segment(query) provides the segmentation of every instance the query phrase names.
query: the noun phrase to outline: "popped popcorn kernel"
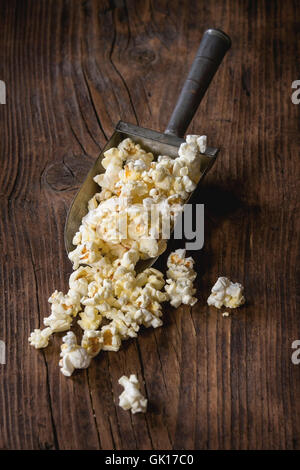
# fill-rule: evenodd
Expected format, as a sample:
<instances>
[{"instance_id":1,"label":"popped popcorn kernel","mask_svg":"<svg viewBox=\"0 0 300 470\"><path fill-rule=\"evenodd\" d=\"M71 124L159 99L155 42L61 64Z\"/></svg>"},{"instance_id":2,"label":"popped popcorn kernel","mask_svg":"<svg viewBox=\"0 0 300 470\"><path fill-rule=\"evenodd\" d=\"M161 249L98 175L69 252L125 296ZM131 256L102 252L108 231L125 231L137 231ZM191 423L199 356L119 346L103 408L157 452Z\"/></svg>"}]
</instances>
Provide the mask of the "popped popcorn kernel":
<instances>
[{"instance_id":1,"label":"popped popcorn kernel","mask_svg":"<svg viewBox=\"0 0 300 470\"><path fill-rule=\"evenodd\" d=\"M119 398L119 406L124 410L130 410L132 414L140 412L146 413L147 405L148 400L141 394L140 389L139 383L136 375L132 374L129 378L125 375L120 378L118 382L125 389L122 393Z\"/></svg>"},{"instance_id":2,"label":"popped popcorn kernel","mask_svg":"<svg viewBox=\"0 0 300 470\"><path fill-rule=\"evenodd\" d=\"M212 305L219 309L223 306L230 308L236 308L240 306L245 303L245 299L243 295L244 287L239 283L233 283L226 277L219 277L217 281L211 290L211 294L207 300L208 305Z\"/></svg>"},{"instance_id":3,"label":"popped popcorn kernel","mask_svg":"<svg viewBox=\"0 0 300 470\"><path fill-rule=\"evenodd\" d=\"M179 249L169 255L167 263L168 268L167 274L168 278L166 282L165 290L169 296L171 305L176 308L182 304L193 306L197 302L197 298L193 297L196 291L196 290L193 286L193 282L197 274L193 269L194 261L191 257L185 258L186 253L186 249Z\"/></svg>"}]
</instances>

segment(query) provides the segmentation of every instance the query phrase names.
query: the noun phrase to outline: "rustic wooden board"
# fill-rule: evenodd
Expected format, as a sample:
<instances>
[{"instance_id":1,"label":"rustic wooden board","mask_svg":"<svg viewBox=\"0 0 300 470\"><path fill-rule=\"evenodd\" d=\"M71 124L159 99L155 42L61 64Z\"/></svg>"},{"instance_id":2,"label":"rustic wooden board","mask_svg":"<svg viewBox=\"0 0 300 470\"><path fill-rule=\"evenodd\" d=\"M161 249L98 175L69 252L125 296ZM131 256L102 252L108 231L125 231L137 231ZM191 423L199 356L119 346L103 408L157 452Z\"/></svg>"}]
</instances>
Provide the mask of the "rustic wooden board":
<instances>
[{"instance_id":1,"label":"rustic wooden board","mask_svg":"<svg viewBox=\"0 0 300 470\"><path fill-rule=\"evenodd\" d=\"M291 102L291 82L299 78L299 1L238 1L232 0L178 1L0 0L0 78L7 84L7 105L0 105L0 171L1 277L0 338L7 343L7 364L0 366L0 446L4 449L300 449L300 367L291 363L291 343L300 337L299 315L296 310L296 295L299 213L297 198L299 147L299 107ZM45 351L36 351L28 346L27 337L49 312L47 299L54 289L65 290L71 267L64 250L63 231L67 209L86 173L119 119L159 130L166 126L185 74L193 59L203 32L209 26L219 27L231 35L233 45L190 128L190 132L207 134L211 144L222 148L218 161L205 183L202 195L206 217L205 248L196 254L198 274L197 283L199 302L192 308L166 308L164 328L144 330L138 340L127 342L119 353L101 353L87 371L78 372L70 379L63 377L58 368L60 334ZM206 298L218 275L226 275L245 284L247 304L228 319L206 304ZM135 372L143 381L150 403L148 414L132 416L118 407L119 376Z\"/></svg>"}]
</instances>

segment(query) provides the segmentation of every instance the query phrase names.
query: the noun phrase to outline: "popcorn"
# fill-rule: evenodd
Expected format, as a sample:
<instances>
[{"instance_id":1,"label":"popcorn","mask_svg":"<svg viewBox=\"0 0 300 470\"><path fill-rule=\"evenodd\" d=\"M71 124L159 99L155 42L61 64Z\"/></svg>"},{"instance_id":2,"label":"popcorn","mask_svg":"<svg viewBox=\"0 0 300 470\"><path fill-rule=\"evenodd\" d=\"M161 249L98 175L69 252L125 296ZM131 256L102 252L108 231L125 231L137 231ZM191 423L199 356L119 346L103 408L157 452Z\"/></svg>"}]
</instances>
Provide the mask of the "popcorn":
<instances>
[{"instance_id":1,"label":"popcorn","mask_svg":"<svg viewBox=\"0 0 300 470\"><path fill-rule=\"evenodd\" d=\"M85 331L83 337L82 336L81 346L85 349L90 357L94 357L99 353L103 346L103 337L102 332L90 329Z\"/></svg>"},{"instance_id":2,"label":"popcorn","mask_svg":"<svg viewBox=\"0 0 300 470\"><path fill-rule=\"evenodd\" d=\"M182 304L193 306L197 302L197 298L193 297L193 294L197 291L193 287L192 281L188 279L178 279L177 281L173 281L170 279L168 279L165 289L169 296L171 300L170 301L171 305L176 308Z\"/></svg>"},{"instance_id":3,"label":"popcorn","mask_svg":"<svg viewBox=\"0 0 300 470\"><path fill-rule=\"evenodd\" d=\"M80 233L78 230L74 236L72 241L73 245L77 245L81 243L82 237L81 231Z\"/></svg>"},{"instance_id":4,"label":"popcorn","mask_svg":"<svg viewBox=\"0 0 300 470\"><path fill-rule=\"evenodd\" d=\"M175 163L176 173L180 171L180 167L184 165L188 167L188 174L195 184L199 181L200 177L200 161L199 154L205 153L206 149L206 144L207 140L206 136L188 135L186 137L186 142L181 144L178 152L179 158L175 160L176 164Z\"/></svg>"},{"instance_id":5,"label":"popcorn","mask_svg":"<svg viewBox=\"0 0 300 470\"><path fill-rule=\"evenodd\" d=\"M79 304L76 302L75 304L71 303L72 299L68 294L64 296L62 292L55 291L48 300L51 305L51 315L45 318L43 322L45 326L49 326L53 332L62 332L70 329L73 318L77 313L80 308ZM75 300L78 301L77 297Z\"/></svg>"},{"instance_id":6,"label":"popcorn","mask_svg":"<svg viewBox=\"0 0 300 470\"><path fill-rule=\"evenodd\" d=\"M182 278L186 278L192 281L196 278L197 275L193 269L194 261L191 257L185 258L186 250L184 249L178 249L169 255L167 262L168 269L167 273L167 277L173 280L176 280Z\"/></svg>"},{"instance_id":7,"label":"popcorn","mask_svg":"<svg viewBox=\"0 0 300 470\"><path fill-rule=\"evenodd\" d=\"M121 266L122 266L130 270L133 270L139 258L139 255L137 251L133 249L130 250L124 254L121 260Z\"/></svg>"},{"instance_id":8,"label":"popcorn","mask_svg":"<svg viewBox=\"0 0 300 470\"><path fill-rule=\"evenodd\" d=\"M101 332L103 336L103 350L108 351L118 351L121 345L121 338L115 324L112 324L102 327Z\"/></svg>"},{"instance_id":9,"label":"popcorn","mask_svg":"<svg viewBox=\"0 0 300 470\"><path fill-rule=\"evenodd\" d=\"M200 153L204 154L206 152L207 144L207 136L204 135L197 138L197 144L200 151Z\"/></svg>"},{"instance_id":10,"label":"popcorn","mask_svg":"<svg viewBox=\"0 0 300 470\"><path fill-rule=\"evenodd\" d=\"M62 332L67 331L70 329L72 321L72 317L69 316L64 314L58 314L54 315L52 314L48 317L44 318L44 322L43 320L45 326L49 326L51 328L52 332Z\"/></svg>"},{"instance_id":11,"label":"popcorn","mask_svg":"<svg viewBox=\"0 0 300 470\"><path fill-rule=\"evenodd\" d=\"M140 308L140 309L136 311L135 318L138 323L143 325L148 328L149 327L157 328L163 325L163 321L159 318L162 314L161 310L159 309L156 310L155 314L151 311L145 308Z\"/></svg>"},{"instance_id":12,"label":"popcorn","mask_svg":"<svg viewBox=\"0 0 300 470\"><path fill-rule=\"evenodd\" d=\"M92 306L91 306L86 305L84 309L79 315L80 315L81 320L78 321L78 323L83 330L94 330L98 329L102 321L102 316L103 315L99 314L98 309Z\"/></svg>"},{"instance_id":13,"label":"popcorn","mask_svg":"<svg viewBox=\"0 0 300 470\"><path fill-rule=\"evenodd\" d=\"M119 405L122 409L127 410L131 410L131 413L134 414L140 412L145 413L147 408L147 399L143 397L140 391L139 383L136 375L132 374L129 378L127 376L123 376L119 379L118 383L124 387L124 391L122 393L119 398Z\"/></svg>"},{"instance_id":14,"label":"popcorn","mask_svg":"<svg viewBox=\"0 0 300 470\"><path fill-rule=\"evenodd\" d=\"M92 197L88 202L88 210L90 211L97 208L99 203L97 199L96 195Z\"/></svg>"},{"instance_id":15,"label":"popcorn","mask_svg":"<svg viewBox=\"0 0 300 470\"><path fill-rule=\"evenodd\" d=\"M77 269L78 268L80 264L93 264L97 259L97 251L95 250L96 246L92 243L87 243L83 244L79 244L76 249L69 253L68 257L73 264L73 269Z\"/></svg>"},{"instance_id":16,"label":"popcorn","mask_svg":"<svg viewBox=\"0 0 300 470\"><path fill-rule=\"evenodd\" d=\"M139 325L130 318L130 316L126 316L121 310L113 309L106 314L106 318L111 319L110 327L114 328L118 334L121 340L125 340L131 337L136 337L139 330Z\"/></svg>"},{"instance_id":17,"label":"popcorn","mask_svg":"<svg viewBox=\"0 0 300 470\"><path fill-rule=\"evenodd\" d=\"M42 330L38 329L34 329L34 331L33 331L28 339L31 345L35 347L36 349L43 348L47 347L49 343L49 339L52 334L53 330L49 327Z\"/></svg>"},{"instance_id":18,"label":"popcorn","mask_svg":"<svg viewBox=\"0 0 300 470\"><path fill-rule=\"evenodd\" d=\"M196 187L196 184L188 177L190 176L184 175L182 178L182 183L185 191L189 193L193 191Z\"/></svg>"},{"instance_id":19,"label":"popcorn","mask_svg":"<svg viewBox=\"0 0 300 470\"><path fill-rule=\"evenodd\" d=\"M139 243L139 247L140 251L144 254L143 259L152 258L159 256L160 252L164 251L165 250L160 250L158 241L153 238L154 239L148 238L144 238L146 239L142 239Z\"/></svg>"},{"instance_id":20,"label":"popcorn","mask_svg":"<svg viewBox=\"0 0 300 470\"><path fill-rule=\"evenodd\" d=\"M61 347L61 359L59 363L63 375L67 376L71 376L75 369L85 369L90 365L91 357L88 353L86 349L78 345L75 334L70 331L62 339L63 343Z\"/></svg>"},{"instance_id":21,"label":"popcorn","mask_svg":"<svg viewBox=\"0 0 300 470\"><path fill-rule=\"evenodd\" d=\"M73 319L79 314L78 324L83 330L81 345L77 344L75 335L70 332L63 338L60 366L64 375L71 375L74 369L88 367L91 359L101 351L118 351L122 341L137 335L141 326L157 328L162 325L162 303L170 299L173 306L183 303L191 305L195 303L193 281L196 277L192 258L185 258L185 250L177 250L168 260L168 279L166 287L162 273L152 267L139 274L135 272L137 262L142 259L156 258L166 249L166 240L169 236L168 231L183 207L184 202L196 186L201 174L199 156L206 146L206 136L187 136L186 142L181 145L176 159L161 155L153 162L153 154L144 150L129 138L124 140L116 147L105 151L102 163L104 173L94 176L94 181L101 186L101 191L96 193L88 202L88 211L73 239L75 249L68 254L74 270L69 279L69 289L66 295L56 290L50 298L51 314L44 319L45 330L33 330L28 341L36 348L47 347L52 332L62 332L70 329ZM164 223L169 220L169 227Z\"/></svg>"},{"instance_id":22,"label":"popcorn","mask_svg":"<svg viewBox=\"0 0 300 470\"><path fill-rule=\"evenodd\" d=\"M232 283L228 278L224 277L219 277L212 289L211 294L207 300L208 305L212 305L219 309L223 306L230 308L236 308L244 304L245 300L243 293L244 288L241 284L237 283Z\"/></svg>"},{"instance_id":23,"label":"popcorn","mask_svg":"<svg viewBox=\"0 0 300 470\"><path fill-rule=\"evenodd\" d=\"M88 280L84 276L88 276L88 271L83 268L79 268L71 274L69 281L69 286L72 293L74 292L78 293L81 297L87 294L88 286Z\"/></svg>"},{"instance_id":24,"label":"popcorn","mask_svg":"<svg viewBox=\"0 0 300 470\"><path fill-rule=\"evenodd\" d=\"M176 308L182 304L193 306L197 302L197 298L193 297L196 291L196 290L193 286L193 282L197 275L193 269L194 260L191 257L185 258L186 250L184 249L179 249L169 255L167 263L168 269L167 274L168 278L166 282L165 290L169 296L171 305Z\"/></svg>"},{"instance_id":25,"label":"popcorn","mask_svg":"<svg viewBox=\"0 0 300 470\"><path fill-rule=\"evenodd\" d=\"M116 152L116 149L111 149L103 154L107 157L102 160L102 166L107 169L104 174L101 174L94 177L94 181L103 188L112 192L114 191L114 185L118 182L119 178L119 174L122 168L122 160L119 156L118 152ZM111 156L111 158L108 157Z\"/></svg>"},{"instance_id":26,"label":"popcorn","mask_svg":"<svg viewBox=\"0 0 300 470\"><path fill-rule=\"evenodd\" d=\"M83 219L80 229L81 237L76 237L77 247L69 256L74 265L74 270L81 264L95 265L103 252L117 253L117 258L125 253L124 247L128 249L132 249L132 242L137 242L136 250L139 258L145 259L158 256L164 251L166 244L158 227L157 233L148 232L148 215L154 203L158 205L158 212L165 220L171 217L172 221L190 192L194 190L200 177L200 162L199 155L204 143L204 136L187 136L187 141L179 147L179 158L173 159L167 156L159 156L157 162L153 162L153 155L144 151L140 146L128 138L121 142L117 148L112 148L105 152L102 166L107 170L104 174L95 176L95 181L103 187L100 195L95 195L90 202L90 211ZM111 197L102 198L103 191L110 191ZM124 234L120 227L126 228ZM175 209L174 204L180 206Z\"/></svg>"},{"instance_id":27,"label":"popcorn","mask_svg":"<svg viewBox=\"0 0 300 470\"><path fill-rule=\"evenodd\" d=\"M118 149L121 155L125 160L126 158L126 163L136 160L141 160L147 164L149 166L153 159L153 155L151 152L147 152L141 148L139 144L135 144L130 138L126 138L128 139L124 139L118 146Z\"/></svg>"}]
</instances>

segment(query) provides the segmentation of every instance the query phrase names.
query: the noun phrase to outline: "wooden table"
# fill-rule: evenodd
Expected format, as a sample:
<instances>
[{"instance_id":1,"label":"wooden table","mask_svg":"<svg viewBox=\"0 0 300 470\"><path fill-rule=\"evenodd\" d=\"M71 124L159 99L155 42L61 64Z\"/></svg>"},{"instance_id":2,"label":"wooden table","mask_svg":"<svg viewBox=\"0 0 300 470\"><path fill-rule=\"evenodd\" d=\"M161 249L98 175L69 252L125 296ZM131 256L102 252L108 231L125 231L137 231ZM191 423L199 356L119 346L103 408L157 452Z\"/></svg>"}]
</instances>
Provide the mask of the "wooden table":
<instances>
[{"instance_id":1,"label":"wooden table","mask_svg":"<svg viewBox=\"0 0 300 470\"><path fill-rule=\"evenodd\" d=\"M0 365L0 446L6 449L300 449L300 366L292 363L292 342L300 338L299 315L296 310L297 250L299 223L297 196L299 149L299 105L291 103L292 82L299 78L299 1L238 1L231 0L179 1L95 1L1 0L0 5L0 79L6 82L6 105L0 105L1 180L1 304L0 337L6 344L6 365ZM217 162L204 184L201 201L205 204L205 248L196 254L198 303L193 307L165 308L163 328L143 330L138 339L126 342L119 353L101 353L88 369L66 379L60 372L58 364L61 333L46 350L37 351L29 346L27 338L49 313L48 297L56 289L66 291L71 266L64 249L63 232L67 210L79 186L119 119L157 130L165 128L184 78L196 51L203 32L207 27L220 27L231 36L233 45L209 90L188 132L208 134L209 143L222 149ZM225 275L245 285L246 305L227 318L205 302L218 275ZM150 402L148 414L131 415L117 406L121 388L117 382L121 374L137 373Z\"/></svg>"}]
</instances>

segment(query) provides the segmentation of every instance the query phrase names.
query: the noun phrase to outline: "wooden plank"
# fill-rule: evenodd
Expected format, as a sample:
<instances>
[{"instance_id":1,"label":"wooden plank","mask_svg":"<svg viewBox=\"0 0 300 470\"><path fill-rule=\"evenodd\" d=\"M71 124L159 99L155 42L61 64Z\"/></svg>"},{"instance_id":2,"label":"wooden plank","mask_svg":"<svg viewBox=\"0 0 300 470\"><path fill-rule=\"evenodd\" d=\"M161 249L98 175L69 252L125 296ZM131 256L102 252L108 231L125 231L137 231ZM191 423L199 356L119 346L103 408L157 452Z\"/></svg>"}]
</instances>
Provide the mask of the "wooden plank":
<instances>
[{"instance_id":1,"label":"wooden plank","mask_svg":"<svg viewBox=\"0 0 300 470\"><path fill-rule=\"evenodd\" d=\"M300 367L291 363L291 343L300 337L300 326L297 314L297 258L299 243L298 165L299 147L299 107L291 102L291 83L299 77L299 5L297 1L245 2L210 0L203 2L151 0L104 1L96 0L0 2L0 79L6 81L7 105L0 105L0 183L1 271L0 339L6 342L7 364L0 366L0 449L300 449ZM27 337L48 313L47 299L54 289L65 290L71 267L64 250L63 229L67 209L91 165L119 119L161 131L165 128L185 76L196 52L203 31L210 26L223 28L231 37L233 45L189 129L189 133L207 133L210 144L222 147L217 163L205 182L200 201L205 203L205 248L193 254L197 264L198 277L196 282L199 301L192 309L165 307L164 326L157 330L144 330L137 340L126 342L119 353L101 353L88 370L79 372L67 380L58 370L59 347L62 335L58 335L45 351L36 351L28 346ZM227 319L205 304L211 287L220 274L245 284L247 304ZM148 414L132 416L118 407L119 376L136 372L150 401Z\"/></svg>"}]
</instances>

